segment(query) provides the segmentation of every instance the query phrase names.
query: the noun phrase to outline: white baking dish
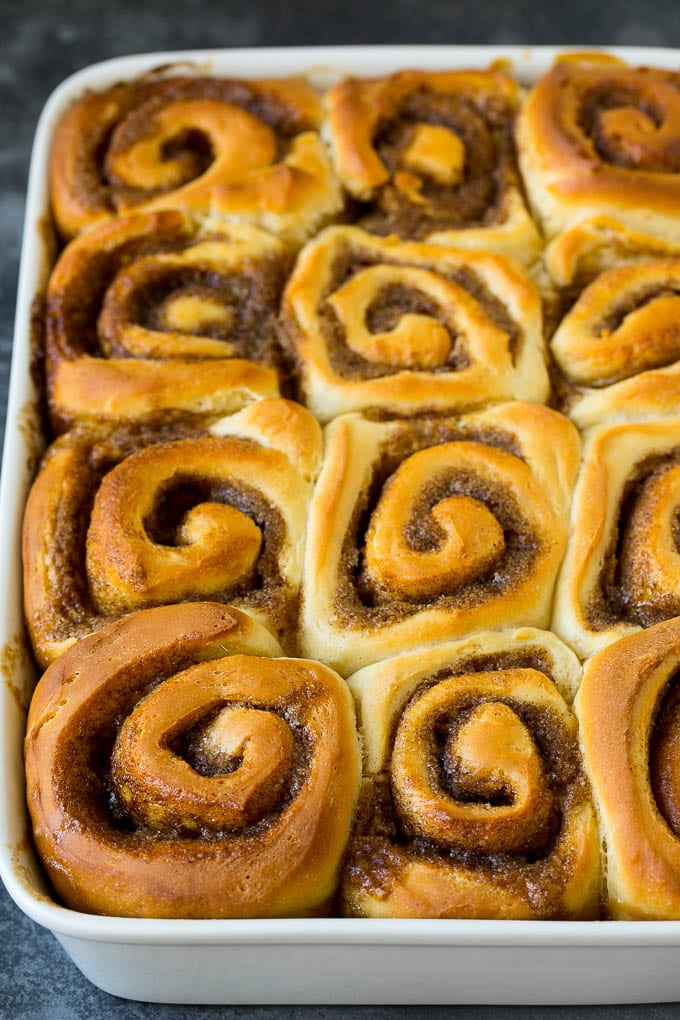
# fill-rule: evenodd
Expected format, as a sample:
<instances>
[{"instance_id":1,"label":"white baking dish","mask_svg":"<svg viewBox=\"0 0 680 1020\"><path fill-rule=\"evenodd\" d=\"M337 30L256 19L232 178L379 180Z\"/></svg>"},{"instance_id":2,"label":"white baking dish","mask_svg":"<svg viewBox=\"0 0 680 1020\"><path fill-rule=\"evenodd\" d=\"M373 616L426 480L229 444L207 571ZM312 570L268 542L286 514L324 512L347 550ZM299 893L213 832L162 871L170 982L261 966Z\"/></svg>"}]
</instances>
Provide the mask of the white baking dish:
<instances>
[{"instance_id":1,"label":"white baking dish","mask_svg":"<svg viewBox=\"0 0 680 1020\"><path fill-rule=\"evenodd\" d=\"M59 86L47 103L37 129L29 181L0 500L0 529L6 550L4 575L0 581L0 669L4 677L0 710L0 872L12 898L29 917L51 930L81 971L100 988L122 997L165 1002L204 1003L574 1003L667 1001L680 999L680 922L574 922L418 921L341 919L162 921L91 916L62 908L51 900L31 844L24 795L22 744L26 709L36 676L23 634L20 551L20 530L25 496L40 447L35 389L30 375L30 323L32 302L41 289L49 262L49 245L45 230L47 159L52 131L63 110L87 88L99 89L167 63L191 61L203 72L248 77L307 73L322 88L344 73L373 75L408 67L438 68L487 66L491 60L508 59L519 78L528 83L552 64L557 48L409 46L184 52L152 54L112 60L81 71ZM678 50L621 48L613 51L632 63L679 68Z\"/></svg>"}]
</instances>

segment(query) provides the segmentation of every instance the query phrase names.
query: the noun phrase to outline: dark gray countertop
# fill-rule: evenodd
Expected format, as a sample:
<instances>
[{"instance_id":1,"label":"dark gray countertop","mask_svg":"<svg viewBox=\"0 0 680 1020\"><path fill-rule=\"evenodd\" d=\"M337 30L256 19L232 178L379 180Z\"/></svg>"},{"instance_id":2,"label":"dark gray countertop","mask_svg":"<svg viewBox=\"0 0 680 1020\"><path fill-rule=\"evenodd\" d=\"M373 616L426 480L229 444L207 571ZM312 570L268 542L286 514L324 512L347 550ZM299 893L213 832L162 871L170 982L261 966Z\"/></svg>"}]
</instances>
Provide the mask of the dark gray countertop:
<instances>
[{"instance_id":1,"label":"dark gray countertop","mask_svg":"<svg viewBox=\"0 0 680 1020\"><path fill-rule=\"evenodd\" d=\"M67 4L45 0L0 0L3 52L0 68L0 104L6 129L0 159L3 170L0 211L2 273L0 277L0 404L4 421L24 192L30 146L40 109L53 87L75 70L108 57L143 51L231 46L385 43L523 43L618 44L680 46L680 4L675 0L611 0L596 6L589 0L545 0L541 4L523 0L367 0L346 0L340 5L317 0L171 0L120 0L110 7L77 0ZM0 888L0 1016L63 1019L93 1017L240 1017L255 1020L284 1016L289 1019L346 1017L373 1020L385 1018L474 1016L480 1020L510 1016L579 1018L592 1016L664 1018L678 1015L678 1005L611 1007L301 1007L204 1007L158 1006L123 1002L97 990L75 969L52 937L23 916Z\"/></svg>"}]
</instances>

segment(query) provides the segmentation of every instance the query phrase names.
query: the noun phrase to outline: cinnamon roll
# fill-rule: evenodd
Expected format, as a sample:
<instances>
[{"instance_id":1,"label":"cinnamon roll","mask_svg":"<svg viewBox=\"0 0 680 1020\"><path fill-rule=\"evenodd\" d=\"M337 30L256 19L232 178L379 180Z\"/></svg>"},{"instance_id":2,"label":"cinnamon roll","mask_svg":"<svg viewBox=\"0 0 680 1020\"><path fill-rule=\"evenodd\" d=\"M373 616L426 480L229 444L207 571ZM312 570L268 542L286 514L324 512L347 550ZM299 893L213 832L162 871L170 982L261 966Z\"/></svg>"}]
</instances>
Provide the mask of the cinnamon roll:
<instances>
[{"instance_id":1,"label":"cinnamon roll","mask_svg":"<svg viewBox=\"0 0 680 1020\"><path fill-rule=\"evenodd\" d=\"M521 267L502 255L448 250L432 245L399 242L397 238L376 238L354 227L331 227L304 248L284 292L283 329L298 365L304 401L322 422L354 410L372 409L404 415L429 411L458 411L515 398L545 402L550 390L543 350L541 299L537 290Z\"/></svg>"},{"instance_id":2,"label":"cinnamon roll","mask_svg":"<svg viewBox=\"0 0 680 1020\"><path fill-rule=\"evenodd\" d=\"M397 235L446 245L471 247L508 253L529 264L541 254L540 236L524 204L512 139L512 125L521 100L521 89L510 76L498 72L460 71L437 72L403 71L383 79L346 79L331 89L326 97L328 134L338 177L358 203L358 223L372 233Z\"/></svg>"},{"instance_id":3,"label":"cinnamon roll","mask_svg":"<svg viewBox=\"0 0 680 1020\"><path fill-rule=\"evenodd\" d=\"M357 797L360 764L351 698L341 678L320 663L281 658L275 638L246 615L230 607L202 603L144 610L84 640L51 666L38 685L29 714L26 748L28 797L37 848L58 896L72 909L121 916L182 918L300 916L326 911L333 895Z\"/></svg>"},{"instance_id":4,"label":"cinnamon roll","mask_svg":"<svg viewBox=\"0 0 680 1020\"><path fill-rule=\"evenodd\" d=\"M260 226L297 244L338 214L343 202L318 131L321 119L320 99L309 85L294 79L233 80L210 77L161 77L152 74L138 80L117 85L101 93L88 92L70 108L55 129L50 162L50 194L56 222L65 239L118 213L132 210L184 209Z\"/></svg>"},{"instance_id":5,"label":"cinnamon roll","mask_svg":"<svg viewBox=\"0 0 680 1020\"><path fill-rule=\"evenodd\" d=\"M678 509L680 505L680 419L602 426L589 431L584 445L583 464L574 495L569 544L557 586L552 627L585 659L619 638L663 620L680 615L680 601L678 597Z\"/></svg>"},{"instance_id":6,"label":"cinnamon roll","mask_svg":"<svg viewBox=\"0 0 680 1020\"><path fill-rule=\"evenodd\" d=\"M288 644L294 637L309 498L321 455L321 428L307 411L292 402L277 399L258 402L215 425L211 435L170 431L165 434L122 429L107 435L77 430L61 437L49 448L28 499L24 522L24 582L26 619L37 660L45 666L79 638L132 611L161 604L207 599L245 607Z\"/></svg>"},{"instance_id":7,"label":"cinnamon roll","mask_svg":"<svg viewBox=\"0 0 680 1020\"><path fill-rule=\"evenodd\" d=\"M603 420L679 414L680 410L680 259L641 262L606 271L585 289L553 335L551 346L556 361L572 388L568 401L568 413L579 427L583 428Z\"/></svg>"},{"instance_id":8,"label":"cinnamon roll","mask_svg":"<svg viewBox=\"0 0 680 1020\"><path fill-rule=\"evenodd\" d=\"M599 848L597 828L579 752L576 721L563 695L570 699L581 675L577 658L551 634L525 629L514 632L484 633L398 656L357 671L348 681L357 701L364 747L364 779L356 823L343 872L342 899L345 913L375 917L455 917L515 919L594 918L599 910Z\"/></svg>"},{"instance_id":9,"label":"cinnamon roll","mask_svg":"<svg viewBox=\"0 0 680 1020\"><path fill-rule=\"evenodd\" d=\"M517 119L516 132L520 166L530 199L549 239L559 235L548 255L548 265L561 283L581 274L592 259L601 268L610 266L639 248L643 254L677 254L680 216L680 73L653 68L633 68L605 54L565 54L532 89Z\"/></svg>"},{"instance_id":10,"label":"cinnamon roll","mask_svg":"<svg viewBox=\"0 0 680 1020\"><path fill-rule=\"evenodd\" d=\"M279 298L288 269L289 254L282 242L255 228L210 221L199 222L186 213L174 210L119 218L84 233L64 250L49 280L46 303L46 351L48 400L53 426L58 432L77 423L125 422L159 416L217 417L238 409L256 397L279 394L276 366L281 362L276 336Z\"/></svg>"},{"instance_id":11,"label":"cinnamon roll","mask_svg":"<svg viewBox=\"0 0 680 1020\"><path fill-rule=\"evenodd\" d=\"M568 286L578 291L594 280L600 273L621 265L645 261L654 258L677 258L680 254L680 236L657 237L627 227L608 216L598 215L579 222L552 240L547 246L544 253L544 264L551 279L561 287Z\"/></svg>"},{"instance_id":12,"label":"cinnamon roll","mask_svg":"<svg viewBox=\"0 0 680 1020\"><path fill-rule=\"evenodd\" d=\"M590 777L606 858L606 875L609 913L616 919L651 920L680 919L680 793L678 787L678 751L680 731L680 620L673 619L617 641L591 659L585 666L584 677L575 705L579 719L585 765Z\"/></svg>"},{"instance_id":13,"label":"cinnamon roll","mask_svg":"<svg viewBox=\"0 0 680 1020\"><path fill-rule=\"evenodd\" d=\"M340 417L328 426L325 459L310 509L304 577L301 638L304 654L327 662L344 675L397 651L485 628L521 624L548 626L554 582L565 547L569 502L578 464L579 442L575 428L562 416L537 404L512 403L462 418L424 418L407 421L376 421L357 414Z\"/></svg>"}]
</instances>

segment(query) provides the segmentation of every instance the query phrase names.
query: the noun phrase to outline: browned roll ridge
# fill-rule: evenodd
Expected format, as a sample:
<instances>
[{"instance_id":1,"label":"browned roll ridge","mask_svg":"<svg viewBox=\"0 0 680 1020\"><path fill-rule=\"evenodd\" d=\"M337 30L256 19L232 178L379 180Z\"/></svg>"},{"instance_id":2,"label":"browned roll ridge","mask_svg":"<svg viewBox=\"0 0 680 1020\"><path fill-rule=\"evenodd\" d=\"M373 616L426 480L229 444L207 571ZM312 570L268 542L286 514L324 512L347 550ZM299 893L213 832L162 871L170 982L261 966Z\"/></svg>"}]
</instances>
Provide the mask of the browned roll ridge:
<instances>
[{"instance_id":1,"label":"browned roll ridge","mask_svg":"<svg viewBox=\"0 0 680 1020\"><path fill-rule=\"evenodd\" d=\"M281 653L274 638L246 615L230 607L199 603L143 611L82 641L47 671L36 691L29 716L26 749L28 795L37 846L58 895L73 909L124 916L173 917L242 917L306 915L329 909L354 807L360 768L351 697L342 680L324 665L303 660L268 658Z\"/></svg>"},{"instance_id":2,"label":"browned roll ridge","mask_svg":"<svg viewBox=\"0 0 680 1020\"><path fill-rule=\"evenodd\" d=\"M552 352L570 387L566 400L569 414L581 429L601 421L649 416L655 414L677 414L680 408L680 259L658 258L616 267L603 272L584 290L558 327L551 340Z\"/></svg>"}]
</instances>

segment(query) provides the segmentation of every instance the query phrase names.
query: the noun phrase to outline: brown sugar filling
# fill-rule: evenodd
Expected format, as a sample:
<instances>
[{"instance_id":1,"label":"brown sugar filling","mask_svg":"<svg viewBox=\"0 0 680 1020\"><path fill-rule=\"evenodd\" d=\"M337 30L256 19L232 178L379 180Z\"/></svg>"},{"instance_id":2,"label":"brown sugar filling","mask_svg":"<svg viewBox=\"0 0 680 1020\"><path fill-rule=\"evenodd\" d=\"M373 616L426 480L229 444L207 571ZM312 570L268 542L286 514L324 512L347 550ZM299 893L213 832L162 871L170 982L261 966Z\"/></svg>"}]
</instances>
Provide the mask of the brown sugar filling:
<instances>
[{"instance_id":1,"label":"brown sugar filling","mask_svg":"<svg viewBox=\"0 0 680 1020\"><path fill-rule=\"evenodd\" d=\"M379 898L385 898L412 861L477 869L496 879L501 876L505 888L519 896L528 896L539 916L552 917L560 909L564 878L564 859L555 849L565 818L589 802L589 788L583 770L575 733L566 730L558 713L544 707L538 708L507 698L476 697L473 689L469 698L469 710L484 702L494 700L503 702L520 718L530 732L543 762L544 773L554 797L555 806L540 850L531 854L481 853L474 847L464 851L445 849L424 839L411 837L402 827L387 773L379 773L364 780L345 872L345 898L350 900L353 890L361 889ZM443 669L424 682L412 696L411 702L438 681L454 674ZM433 779L449 796L456 797L442 762L439 776ZM464 717L443 722L445 730L462 725ZM490 665L504 662L505 656L491 658Z\"/></svg>"},{"instance_id":2,"label":"brown sugar filling","mask_svg":"<svg viewBox=\"0 0 680 1020\"><path fill-rule=\"evenodd\" d=\"M111 762L114 745L121 727L138 702L168 678L193 664L183 660L179 651L162 662L152 658L150 663L138 664L124 683L119 676L99 697L90 700L74 726L61 735L54 762L54 782L63 803L68 805L70 818L87 830L96 833L111 846L130 849L131 843L142 853L145 845L156 845L160 839L196 841L228 839L231 834L206 824L198 829L165 826L161 831L132 819L126 807L116 794L111 777ZM308 776L312 751L311 740L304 717L304 706L291 695L286 703L269 708L286 722L294 737L293 768L279 803L259 820L233 834L235 838L243 839L265 832L295 799ZM191 728L175 735L169 748L201 775L208 775L201 767L195 736L200 724ZM224 700L207 708L202 725L226 707L255 708L246 702ZM238 770L239 762L235 758L231 771Z\"/></svg>"},{"instance_id":3,"label":"brown sugar filling","mask_svg":"<svg viewBox=\"0 0 680 1020\"><path fill-rule=\"evenodd\" d=\"M325 299L358 273L370 266L392 264L400 267L403 263L383 257L371 258L368 252L357 252L348 249L336 258L329 279L325 296L317 310L332 367L343 379L354 380L379 378L403 372L405 367L369 361L347 346L344 329L332 307ZM431 316L448 329L448 322L433 300L414 288L394 285L383 290L368 311L366 326L373 332L394 328L403 315L414 312ZM437 271L437 275L450 280L466 291L478 302L487 318L507 335L510 354L514 364L519 353L523 339L523 332L519 324L514 321L503 304L470 268L461 267L449 273ZM428 373L447 373L465 368L471 363L464 339L456 334L451 334L452 349L445 365L428 368Z\"/></svg>"},{"instance_id":4,"label":"brown sugar filling","mask_svg":"<svg viewBox=\"0 0 680 1020\"><path fill-rule=\"evenodd\" d=\"M677 778L677 763L680 750L680 678L676 673L670 680L661 696L652 724L649 743L649 769L651 785L657 807L676 837L680 837L680 785Z\"/></svg>"},{"instance_id":5,"label":"brown sugar filling","mask_svg":"<svg viewBox=\"0 0 680 1020\"><path fill-rule=\"evenodd\" d=\"M400 433L393 434L379 464L375 467L371 484L358 503L345 537L338 572L338 582L334 600L334 609L343 625L350 628L390 624L410 616L420 608L421 604L382 595L372 585L364 567L364 544L371 517L386 482L404 459L427 447L458 440L481 441L518 455L512 440L501 432L471 433L432 419L404 425ZM485 503L503 526L506 548L500 560L495 564L492 575L477 579L452 592L427 601L428 608L471 608L488 600L490 589L495 595L507 591L516 580L525 576L540 549L538 541L513 498L499 488L484 485L470 474L454 468L444 476L434 479L419 496L408 524L408 539L415 548L435 548L439 537L430 523L423 523L419 516L427 513L436 502L454 493L469 495Z\"/></svg>"},{"instance_id":6,"label":"brown sugar filling","mask_svg":"<svg viewBox=\"0 0 680 1020\"><path fill-rule=\"evenodd\" d=\"M156 442L201 436L200 432L186 428L170 430L120 429L108 438L92 444L83 439L71 475L71 500L61 502L52 551L55 604L47 619L35 621L38 626L48 632L52 641L83 636L111 623L111 618L97 614L89 591L85 567L87 530L98 487L105 474L126 457ZM236 589L212 594L210 600L225 603L235 600L243 607L267 612L277 629L283 630L290 624L291 598L279 569L278 559L285 535L285 526L281 513L254 489L241 483L226 484L187 475L176 479L161 492L151 515L145 523L148 535L159 545L173 545L183 517L191 507L206 500L226 502L250 516L262 531L263 545L254 574L248 585L242 584Z\"/></svg>"},{"instance_id":7,"label":"brown sugar filling","mask_svg":"<svg viewBox=\"0 0 680 1020\"><path fill-rule=\"evenodd\" d=\"M482 226L501 222L503 218L503 199L508 183L517 179L512 137L514 111L509 103L496 95L474 100L465 96L437 93L421 87L404 98L390 118L380 123L373 140L375 150L392 176L400 170L403 155L411 140L414 128L421 124L442 126L454 132L462 141L465 149L465 166L461 182L455 186L441 184L427 176L420 177L420 194L425 202L413 203L392 180L381 188L373 203L364 204L358 223L371 232L379 234L398 233L402 237L422 238L437 230Z\"/></svg>"},{"instance_id":8,"label":"brown sugar filling","mask_svg":"<svg viewBox=\"0 0 680 1020\"><path fill-rule=\"evenodd\" d=\"M666 116L662 102L654 98L653 91L655 80L680 91L680 76L656 71L654 77L646 76L644 69L636 73L637 82L630 83L610 78L593 85L585 91L580 103L578 115L579 127L591 141L598 155L606 162L625 169L664 173L676 173L680 171L680 143L677 138L660 146L657 131L664 123ZM618 131L609 130L603 115L613 110L622 110L642 117L649 125L649 146L644 146L640 131L636 131L630 140L624 138Z\"/></svg>"},{"instance_id":9,"label":"brown sugar filling","mask_svg":"<svg viewBox=\"0 0 680 1020\"><path fill-rule=\"evenodd\" d=\"M638 493L647 480L653 476L680 463L680 449L673 450L646 458L637 464L623 487L609 545L604 557L598 585L584 611L588 625L595 630L603 630L620 621L625 621L647 627L676 615L672 612L664 613L656 607L636 604L627 592L620 573L620 562L623 543ZM680 554L680 521L676 512L674 528L676 546Z\"/></svg>"},{"instance_id":10,"label":"brown sugar filling","mask_svg":"<svg viewBox=\"0 0 680 1020\"><path fill-rule=\"evenodd\" d=\"M240 107L271 127L278 141L278 160L285 156L290 141L296 134L314 127L305 116L274 94L248 87L246 82L206 77L186 78L178 77L155 81L140 81L117 87L111 92L120 106L117 121L105 125L93 118L89 129L81 140L81 164L78 182L79 191L87 200L112 211L129 208L164 192L162 188L145 190L129 187L108 177L105 167L107 153L123 153L147 133L155 113L168 103L196 100L211 100ZM181 157L185 167L185 183L203 173L213 160L209 140L203 132L196 130L183 130L167 144L163 153L164 160Z\"/></svg>"},{"instance_id":11,"label":"brown sugar filling","mask_svg":"<svg viewBox=\"0 0 680 1020\"><path fill-rule=\"evenodd\" d=\"M201 328L201 335L227 340L235 345L228 356L246 358L276 367L281 362L280 347L277 340L277 322L278 304L287 273L287 260L270 256L245 261L242 270L230 274L217 272L213 267L194 265L185 267L157 265L140 286L134 289L113 316L114 325L129 322L163 332L162 313L163 303L170 297L208 294L229 311L231 320L228 335L220 335L219 327ZM59 293L48 296L46 316L48 349L53 358L74 359L83 355L105 356L101 344L108 339L99 335L99 316L107 290L122 267L144 256L168 253L180 254L199 242L225 240L218 236L205 235L190 239L180 237L134 240L111 252L101 251L92 254L79 277L71 280ZM125 351L116 348L115 336L111 345L111 355L125 356Z\"/></svg>"}]
</instances>

